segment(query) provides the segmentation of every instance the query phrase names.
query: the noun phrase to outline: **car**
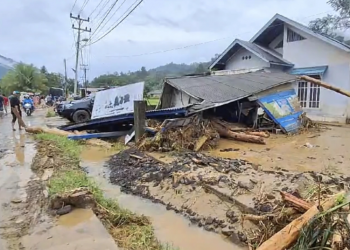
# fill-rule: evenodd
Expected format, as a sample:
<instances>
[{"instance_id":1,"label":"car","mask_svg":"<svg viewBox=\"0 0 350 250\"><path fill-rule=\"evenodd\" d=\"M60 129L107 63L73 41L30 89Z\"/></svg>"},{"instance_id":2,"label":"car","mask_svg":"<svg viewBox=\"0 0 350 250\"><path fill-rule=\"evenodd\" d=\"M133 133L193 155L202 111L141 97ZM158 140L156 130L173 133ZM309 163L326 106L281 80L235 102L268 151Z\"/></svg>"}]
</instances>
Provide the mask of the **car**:
<instances>
[{"instance_id":1,"label":"car","mask_svg":"<svg viewBox=\"0 0 350 250\"><path fill-rule=\"evenodd\" d=\"M69 102L64 102L58 105L57 107L57 111L58 115L71 121L77 123L81 122L85 122L91 119L91 117L93 106L94 100L94 96L90 96L92 97L87 97L82 99Z\"/></svg>"}]
</instances>

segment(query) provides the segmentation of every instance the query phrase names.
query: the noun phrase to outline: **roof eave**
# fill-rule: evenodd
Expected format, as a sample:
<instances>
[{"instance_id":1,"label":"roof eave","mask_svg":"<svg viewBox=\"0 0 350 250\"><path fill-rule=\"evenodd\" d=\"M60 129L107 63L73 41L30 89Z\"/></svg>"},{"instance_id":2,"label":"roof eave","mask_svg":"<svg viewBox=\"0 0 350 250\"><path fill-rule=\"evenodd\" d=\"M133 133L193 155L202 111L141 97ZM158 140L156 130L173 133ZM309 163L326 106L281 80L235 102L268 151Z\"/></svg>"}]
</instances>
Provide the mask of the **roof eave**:
<instances>
[{"instance_id":1,"label":"roof eave","mask_svg":"<svg viewBox=\"0 0 350 250\"><path fill-rule=\"evenodd\" d=\"M307 27L303 27L303 25L296 22L279 14L275 14L249 41L249 42L253 43L274 21L278 19L283 22L287 24L297 28L308 34L334 46L347 52L350 52L350 48L347 47L324 36L314 32L308 28Z\"/></svg>"},{"instance_id":2,"label":"roof eave","mask_svg":"<svg viewBox=\"0 0 350 250\"><path fill-rule=\"evenodd\" d=\"M258 57L266 62L270 62L269 61L258 53L253 50L250 48L241 43L238 39L235 39L233 43L231 43L229 47L217 58L217 60L212 63L209 68L211 70L222 58L224 56L228 53L230 49L231 49L237 44L249 51Z\"/></svg>"},{"instance_id":3,"label":"roof eave","mask_svg":"<svg viewBox=\"0 0 350 250\"><path fill-rule=\"evenodd\" d=\"M282 63L274 62L270 62L270 64L284 66L293 67L294 65L295 64Z\"/></svg>"}]
</instances>

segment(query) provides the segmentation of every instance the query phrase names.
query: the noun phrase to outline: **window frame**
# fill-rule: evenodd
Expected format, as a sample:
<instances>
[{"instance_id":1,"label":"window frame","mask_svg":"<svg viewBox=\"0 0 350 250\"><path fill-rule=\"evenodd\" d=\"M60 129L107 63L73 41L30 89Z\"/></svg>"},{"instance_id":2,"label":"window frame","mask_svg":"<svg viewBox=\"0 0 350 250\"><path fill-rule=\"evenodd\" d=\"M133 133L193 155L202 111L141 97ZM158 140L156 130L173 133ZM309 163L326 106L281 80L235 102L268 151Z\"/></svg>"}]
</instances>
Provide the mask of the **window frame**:
<instances>
[{"instance_id":1,"label":"window frame","mask_svg":"<svg viewBox=\"0 0 350 250\"><path fill-rule=\"evenodd\" d=\"M321 87L318 85L305 81L297 81L297 93L298 99L302 108L305 109L320 109L321 107ZM321 75L311 75L310 77L321 80ZM300 97L301 94L306 98L302 100L301 101ZM316 90L317 91L312 91L312 90Z\"/></svg>"}]
</instances>

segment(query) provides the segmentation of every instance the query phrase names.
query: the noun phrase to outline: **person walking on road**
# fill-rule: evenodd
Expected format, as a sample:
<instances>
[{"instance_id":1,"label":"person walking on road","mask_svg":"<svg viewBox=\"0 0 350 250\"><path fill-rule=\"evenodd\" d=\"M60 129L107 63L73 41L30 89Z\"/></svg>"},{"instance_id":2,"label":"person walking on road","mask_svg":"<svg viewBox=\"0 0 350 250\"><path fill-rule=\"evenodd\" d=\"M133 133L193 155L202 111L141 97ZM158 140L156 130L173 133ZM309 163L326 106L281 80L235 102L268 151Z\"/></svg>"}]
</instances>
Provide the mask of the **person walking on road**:
<instances>
[{"instance_id":1,"label":"person walking on road","mask_svg":"<svg viewBox=\"0 0 350 250\"><path fill-rule=\"evenodd\" d=\"M9 104L9 100L8 97L7 97L3 95L4 96L2 96L4 100L3 105L5 113L6 116L8 113L7 108Z\"/></svg>"},{"instance_id":2,"label":"person walking on road","mask_svg":"<svg viewBox=\"0 0 350 250\"><path fill-rule=\"evenodd\" d=\"M16 114L14 113L13 109L17 110L17 114L18 113L20 117L22 117L22 113L20 107L20 102L19 98L20 92L18 91L14 91L13 94L14 95L10 97L10 102L12 118L12 127L13 131L16 131L16 129L14 128L17 118ZM22 130L21 123L21 121L18 121L19 130Z\"/></svg>"},{"instance_id":3,"label":"person walking on road","mask_svg":"<svg viewBox=\"0 0 350 250\"><path fill-rule=\"evenodd\" d=\"M0 93L0 118L2 119L3 118L4 110L4 99L2 95Z\"/></svg>"}]
</instances>

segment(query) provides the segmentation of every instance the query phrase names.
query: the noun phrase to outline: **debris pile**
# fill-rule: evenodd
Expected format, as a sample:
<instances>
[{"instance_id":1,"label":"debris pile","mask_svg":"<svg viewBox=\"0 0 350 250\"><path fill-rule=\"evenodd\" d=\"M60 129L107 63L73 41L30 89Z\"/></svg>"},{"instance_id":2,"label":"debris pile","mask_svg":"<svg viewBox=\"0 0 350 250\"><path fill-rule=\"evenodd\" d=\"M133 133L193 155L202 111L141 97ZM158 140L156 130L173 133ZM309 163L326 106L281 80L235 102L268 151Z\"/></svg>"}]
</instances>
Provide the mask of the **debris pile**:
<instances>
[{"instance_id":1,"label":"debris pile","mask_svg":"<svg viewBox=\"0 0 350 250\"><path fill-rule=\"evenodd\" d=\"M130 148L111 157L107 164L110 170L110 181L114 184L120 185L122 191L143 197L164 205L169 209L182 214L195 224L209 231L213 231L224 235L232 241L248 244L254 248L261 245L280 230L307 211L315 211L315 204L348 187L348 178L324 175L313 172L301 173L296 173L283 169L276 171L263 171L253 164L239 159L228 159L213 157L194 152L179 153L177 160L169 164L164 164L134 148ZM307 224L299 224L299 230ZM299 236L297 230L295 239Z\"/></svg>"},{"instance_id":2,"label":"debris pile","mask_svg":"<svg viewBox=\"0 0 350 250\"><path fill-rule=\"evenodd\" d=\"M220 137L216 130L212 126L209 120L200 119L197 115L192 117L181 119L166 120L160 126L159 124L149 123L148 126L155 125L154 129L159 132L152 138L145 137L139 144L139 149L150 151L161 151L165 152L174 150L178 151L184 149L197 151L200 149L210 149L216 146Z\"/></svg>"},{"instance_id":3,"label":"debris pile","mask_svg":"<svg viewBox=\"0 0 350 250\"><path fill-rule=\"evenodd\" d=\"M233 124L214 118L204 119L196 115L191 117L169 120L165 120L162 124L154 122L155 121L148 122L148 127L151 127L153 131L158 131L153 138L145 137L138 143L138 147L140 150L153 151L160 151L165 152L175 150L175 151L186 150L190 150L195 151L211 149L216 147L221 136L222 137L239 141L261 144L266 144L264 138L268 138L270 136L268 132L254 131L252 129L244 128L237 128Z\"/></svg>"}]
</instances>

